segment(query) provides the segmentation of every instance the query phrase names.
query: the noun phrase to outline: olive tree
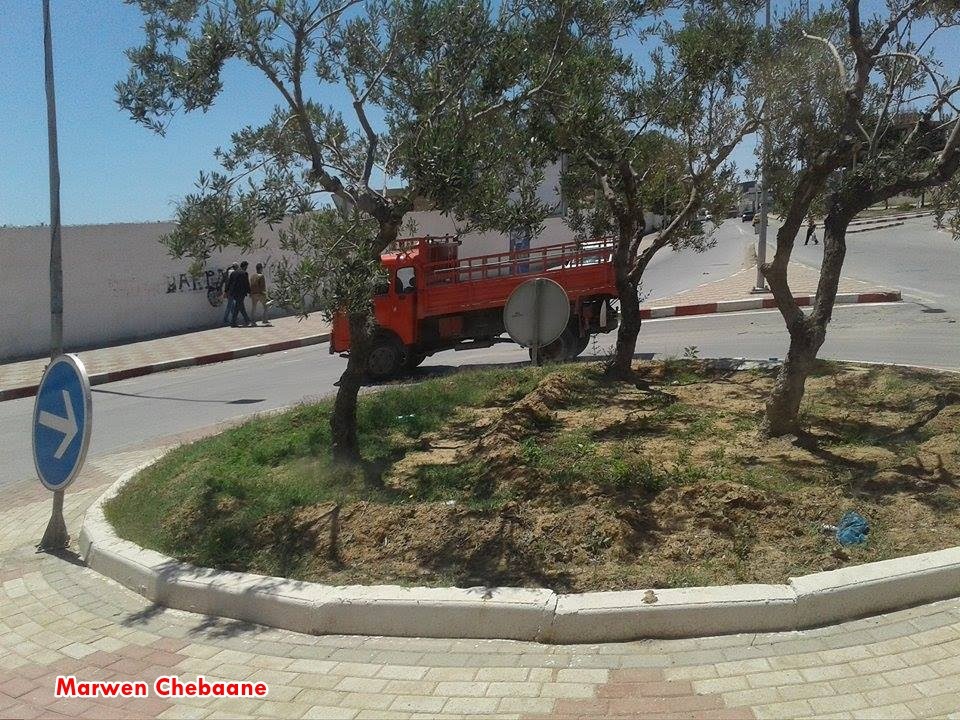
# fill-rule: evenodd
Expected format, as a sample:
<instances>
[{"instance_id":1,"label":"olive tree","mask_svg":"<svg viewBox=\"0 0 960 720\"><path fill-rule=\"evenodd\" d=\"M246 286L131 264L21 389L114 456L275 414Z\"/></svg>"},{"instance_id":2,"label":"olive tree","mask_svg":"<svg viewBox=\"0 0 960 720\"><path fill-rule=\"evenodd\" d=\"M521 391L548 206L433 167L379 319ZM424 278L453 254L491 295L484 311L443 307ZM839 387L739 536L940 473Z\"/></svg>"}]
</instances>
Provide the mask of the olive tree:
<instances>
[{"instance_id":1,"label":"olive tree","mask_svg":"<svg viewBox=\"0 0 960 720\"><path fill-rule=\"evenodd\" d=\"M133 0L144 14L145 43L128 51L130 76L117 85L118 102L138 122L161 134L176 114L211 108L223 88L223 68L232 60L252 68L276 93L278 103L271 116L238 129L217 156L221 169L201 176L197 191L184 197L177 207L177 227L165 240L172 254L202 263L214 249L255 244L258 224L288 222L281 240L303 260L280 267L277 296L288 301L315 295L324 313L345 312L352 345L331 416L333 455L340 460L357 461L356 404L370 349L378 340L370 296L377 281L380 254L395 240L416 199L427 199L438 209L492 228L511 219L510 197L531 182L540 161L525 138L517 111L539 93L563 64L559 37L569 38L567 8L563 2L460 0ZM326 94L347 92L350 99L343 109L323 104ZM385 178L397 178L405 185L399 193L384 192ZM345 212L339 215L323 204L332 197Z\"/></svg>"},{"instance_id":2,"label":"olive tree","mask_svg":"<svg viewBox=\"0 0 960 720\"><path fill-rule=\"evenodd\" d=\"M809 25L798 17L788 20L780 34L778 75L765 80L767 102L776 109L769 126L771 164L782 217L774 258L762 268L789 334L789 350L767 403L763 431L772 436L799 433L798 415L806 380L825 337L831 319L846 250L846 234L849 223L862 210L900 194L934 190L939 203L956 203L956 175L960 165L960 135L954 102L960 90L960 79L943 68L960 24L960 6L948 0L887 0L883 11L863 17L859 0L846 0L822 10ZM799 307L790 288L787 271L796 236L812 207L823 207L823 257L815 299L808 314Z\"/></svg>"},{"instance_id":3,"label":"olive tree","mask_svg":"<svg viewBox=\"0 0 960 720\"><path fill-rule=\"evenodd\" d=\"M756 63L762 62L762 46L752 18L756 8L749 4L685 4L682 13L664 3L600 3L594 32L568 60L559 81L565 91L544 94L535 100L541 112L540 131L546 142L569 157L564 183L570 200L572 224L579 232L595 236L614 235L613 262L620 305L620 322L611 372L629 374L641 325L640 290L643 275L655 255L666 247L705 249L712 241L694 221L698 209L709 206L716 217L723 217L732 199L732 169L727 159L743 137L757 129L760 104L749 78ZM657 209L669 217L654 233L645 216Z\"/></svg>"}]
</instances>

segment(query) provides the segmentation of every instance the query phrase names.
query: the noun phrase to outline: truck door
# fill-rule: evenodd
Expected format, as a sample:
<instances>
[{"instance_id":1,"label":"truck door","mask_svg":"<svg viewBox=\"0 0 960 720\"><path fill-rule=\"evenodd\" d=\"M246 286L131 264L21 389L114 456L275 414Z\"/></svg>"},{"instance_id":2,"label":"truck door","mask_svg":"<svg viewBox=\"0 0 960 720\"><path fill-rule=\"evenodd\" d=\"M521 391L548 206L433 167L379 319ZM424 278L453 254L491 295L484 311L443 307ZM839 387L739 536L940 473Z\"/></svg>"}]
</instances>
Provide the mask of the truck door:
<instances>
[{"instance_id":1,"label":"truck door","mask_svg":"<svg viewBox=\"0 0 960 720\"><path fill-rule=\"evenodd\" d=\"M395 321L394 328L405 344L410 345L415 344L418 340L416 307L417 287L415 267L405 266L396 270L393 292L393 313Z\"/></svg>"}]
</instances>

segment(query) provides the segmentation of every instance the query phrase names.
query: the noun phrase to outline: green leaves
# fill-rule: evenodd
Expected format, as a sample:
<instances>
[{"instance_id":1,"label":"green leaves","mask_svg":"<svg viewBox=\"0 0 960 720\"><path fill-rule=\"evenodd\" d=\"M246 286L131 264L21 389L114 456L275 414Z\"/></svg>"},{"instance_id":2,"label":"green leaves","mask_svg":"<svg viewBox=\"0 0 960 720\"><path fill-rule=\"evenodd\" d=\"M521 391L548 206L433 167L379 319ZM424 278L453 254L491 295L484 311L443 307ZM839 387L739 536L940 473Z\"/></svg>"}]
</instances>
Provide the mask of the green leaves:
<instances>
[{"instance_id":1,"label":"green leaves","mask_svg":"<svg viewBox=\"0 0 960 720\"><path fill-rule=\"evenodd\" d=\"M519 223L534 227L549 210L536 201L532 186L548 157L545 145L535 140L528 121L531 99L546 88L561 65L559 37L570 19L563 7L550 2L516 0L494 3L483 0L379 0L341 4L342 0L137 0L144 17L144 43L128 52L131 68L128 77L117 85L117 101L136 121L162 134L176 113L207 109L217 100L224 65L232 60L252 66L277 93L278 105L266 123L241 127L215 155L222 171L202 176L196 192L185 196L177 208L178 229L165 240L172 253L202 262L216 249L256 244L257 225L291 221L283 241L302 260L282 267L287 300L304 310L309 296L330 312L337 301L360 312L378 278L378 256L394 238L414 200L425 201L474 228L504 228ZM335 223L331 210L315 210L324 195L332 195L347 213ZM328 91L350 93L353 105L329 106L324 100ZM407 192L385 194L386 178L401 179ZM346 242L352 250L324 255Z\"/></svg>"}]
</instances>

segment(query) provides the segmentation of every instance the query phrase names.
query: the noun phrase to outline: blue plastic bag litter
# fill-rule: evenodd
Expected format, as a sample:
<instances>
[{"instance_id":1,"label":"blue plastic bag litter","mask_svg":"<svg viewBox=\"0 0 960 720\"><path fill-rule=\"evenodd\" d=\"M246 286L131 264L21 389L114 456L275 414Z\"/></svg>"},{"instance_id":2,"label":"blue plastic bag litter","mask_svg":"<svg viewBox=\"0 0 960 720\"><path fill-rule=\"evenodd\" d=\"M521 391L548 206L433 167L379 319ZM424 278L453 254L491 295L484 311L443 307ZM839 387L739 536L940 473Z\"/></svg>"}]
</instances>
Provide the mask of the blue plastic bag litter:
<instances>
[{"instance_id":1,"label":"blue plastic bag litter","mask_svg":"<svg viewBox=\"0 0 960 720\"><path fill-rule=\"evenodd\" d=\"M847 546L865 543L870 530L868 521L858 513L853 511L849 511L844 514L839 523L836 530L836 539L841 545Z\"/></svg>"}]
</instances>

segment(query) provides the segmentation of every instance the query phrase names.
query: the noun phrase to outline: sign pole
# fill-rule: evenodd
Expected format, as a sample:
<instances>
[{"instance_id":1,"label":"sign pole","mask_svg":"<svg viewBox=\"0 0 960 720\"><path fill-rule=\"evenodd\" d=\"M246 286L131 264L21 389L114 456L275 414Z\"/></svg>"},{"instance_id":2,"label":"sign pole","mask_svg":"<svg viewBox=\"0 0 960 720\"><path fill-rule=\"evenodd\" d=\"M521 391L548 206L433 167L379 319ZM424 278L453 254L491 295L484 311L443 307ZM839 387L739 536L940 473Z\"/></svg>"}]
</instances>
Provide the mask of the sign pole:
<instances>
[{"instance_id":1,"label":"sign pole","mask_svg":"<svg viewBox=\"0 0 960 720\"><path fill-rule=\"evenodd\" d=\"M45 69L45 83L47 106L51 231L50 273L51 341L51 361L63 353L63 309L59 167L58 160L56 114L52 50L52 39L49 0L43 0L43 26ZM64 491L60 489L54 491L52 514L38 549L45 550L61 550L68 545L69 539L63 514Z\"/></svg>"},{"instance_id":2,"label":"sign pole","mask_svg":"<svg viewBox=\"0 0 960 720\"><path fill-rule=\"evenodd\" d=\"M533 319L533 341L532 345L533 355L532 359L535 366L540 366L541 316L541 299L543 279L538 277L535 282L534 306Z\"/></svg>"},{"instance_id":3,"label":"sign pole","mask_svg":"<svg viewBox=\"0 0 960 720\"><path fill-rule=\"evenodd\" d=\"M51 361L63 353L63 295L62 272L60 200L60 179L58 157L58 149L52 41L49 0L43 1L45 72L45 83L47 108L49 170L51 246L50 255Z\"/></svg>"},{"instance_id":4,"label":"sign pole","mask_svg":"<svg viewBox=\"0 0 960 720\"><path fill-rule=\"evenodd\" d=\"M41 551L56 552L64 549L68 546L69 538L63 514L64 490L56 490L53 494L53 503L52 514L38 548Z\"/></svg>"}]
</instances>

